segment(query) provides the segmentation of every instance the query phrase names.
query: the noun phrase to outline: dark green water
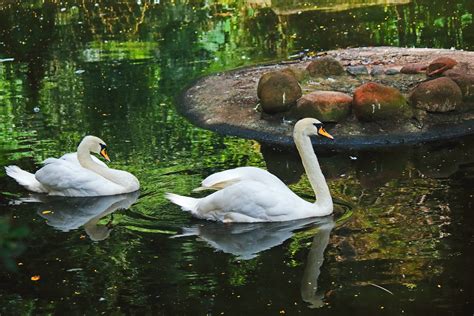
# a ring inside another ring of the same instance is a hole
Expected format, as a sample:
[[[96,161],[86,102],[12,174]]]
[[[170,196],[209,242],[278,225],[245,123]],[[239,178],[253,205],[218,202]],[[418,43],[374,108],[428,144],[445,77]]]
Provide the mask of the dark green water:
[[[84,1],[1,1],[0,15],[0,166],[16,164],[30,171],[36,170],[45,158],[73,151],[83,136],[90,133],[102,137],[108,144],[113,167],[131,171],[142,181],[141,194],[97,199],[45,199],[40,203],[23,202],[30,195],[0,170],[0,255],[3,265],[0,274],[0,315],[53,314],[158,314],[169,315],[310,314],[471,315],[474,311],[474,189],[474,138],[460,139],[448,143],[370,152],[320,153],[320,161],[338,205],[334,219],[259,225],[221,225],[194,220],[162,198],[165,191],[187,194],[209,173],[246,164],[267,168],[285,180],[300,195],[311,200],[312,192],[295,153],[276,150],[250,140],[225,137],[194,127],[176,112],[174,100],[183,88],[202,75],[246,65],[284,59],[306,50],[317,51],[342,47],[381,45],[474,49],[474,1],[393,1],[388,5],[364,1],[248,1],[103,1],[96,3]],[[184,228],[201,236],[172,238]]]

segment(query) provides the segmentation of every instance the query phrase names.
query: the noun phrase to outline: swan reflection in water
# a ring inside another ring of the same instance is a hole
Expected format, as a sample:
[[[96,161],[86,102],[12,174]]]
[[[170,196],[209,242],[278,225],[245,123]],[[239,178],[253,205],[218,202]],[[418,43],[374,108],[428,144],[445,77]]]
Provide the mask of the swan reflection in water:
[[[320,273],[320,269],[324,260],[324,252],[328,244],[331,231],[336,224],[332,216],[319,218],[308,218],[299,220],[283,222],[255,223],[237,224],[239,223],[226,224],[211,222],[206,222],[183,228],[183,233],[179,235],[173,236],[173,238],[188,236],[197,236],[216,250],[232,254],[242,260],[248,260],[254,258],[261,252],[282,244],[283,242],[292,237],[295,231],[303,229],[307,230],[310,229],[315,231],[302,279],[301,290],[301,295],[303,300],[308,303],[310,308],[318,308],[324,306],[324,292],[318,291],[318,280]]]
[[[100,241],[108,238],[112,229],[110,225],[98,225],[98,222],[104,217],[120,209],[128,209],[136,202],[140,194],[138,190],[131,193],[117,195],[96,197],[62,197],[42,195],[33,195],[29,198],[21,200],[21,202],[30,202],[37,203],[38,215],[46,219],[46,223],[56,229],[66,232],[77,229],[82,226],[91,240],[96,241]]]

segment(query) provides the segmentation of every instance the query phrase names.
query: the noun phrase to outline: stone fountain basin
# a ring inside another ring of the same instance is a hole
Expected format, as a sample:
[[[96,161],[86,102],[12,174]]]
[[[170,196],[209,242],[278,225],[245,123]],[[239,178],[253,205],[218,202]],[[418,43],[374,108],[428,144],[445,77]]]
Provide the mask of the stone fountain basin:
[[[211,75],[198,80],[182,94],[178,103],[180,112],[197,126],[223,134],[253,139],[267,144],[293,146],[292,132],[294,122],[289,121],[282,115],[264,115],[255,108],[258,103],[256,91],[259,78],[266,72],[284,69],[289,66],[301,68],[305,68],[310,61],[291,61],[265,65],[259,65]],[[330,149],[357,149],[392,146],[446,140],[468,135],[474,133],[474,112],[459,112],[454,111],[443,113],[427,113],[422,123],[414,119],[400,122],[384,121],[362,123],[353,118],[336,124],[326,124],[326,129],[334,136],[334,140],[315,137],[312,142],[319,147]],[[365,65],[369,68],[373,66],[397,69],[408,63],[428,63],[437,57],[448,56],[468,65],[471,72],[474,67],[474,52],[440,49],[398,48],[392,47],[372,47],[328,51],[327,54],[339,60],[344,66]],[[397,74],[399,75],[375,77],[369,76],[349,77],[337,90],[350,93],[352,82],[359,85],[366,82],[374,81],[399,88],[403,93],[407,93],[409,86],[425,79],[424,75],[418,75]],[[337,84],[338,79],[329,78],[327,82],[321,81],[315,83],[319,88]]]

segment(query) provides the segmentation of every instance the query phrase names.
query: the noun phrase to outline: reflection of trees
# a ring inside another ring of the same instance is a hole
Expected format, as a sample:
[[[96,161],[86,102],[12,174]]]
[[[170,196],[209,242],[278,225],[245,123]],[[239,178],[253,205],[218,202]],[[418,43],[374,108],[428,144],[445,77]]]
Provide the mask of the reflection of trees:
[[[287,15],[296,14],[303,11],[313,11],[336,12],[371,6],[377,6],[398,5],[410,3],[413,0],[309,0],[264,0],[247,0],[244,2],[257,7],[270,7],[279,15]]]
[[[51,36],[54,28],[55,7],[49,4],[45,4],[40,8],[33,8],[13,5],[0,6],[0,38],[2,53],[9,57],[13,57],[18,61],[27,63],[27,91],[33,102],[36,101],[41,82],[44,76],[45,66],[43,59],[48,52],[48,48],[55,39]]]
[[[459,1],[455,1],[447,7],[439,4],[434,4],[430,1],[417,1],[410,4],[383,7],[379,6],[349,10],[335,13],[331,12],[312,11],[296,14],[290,16],[288,25],[290,29],[289,34],[298,34],[293,43],[293,47],[304,47],[319,50],[327,50],[335,47],[385,45],[431,47],[441,47],[448,48],[452,47],[465,48],[473,47],[472,41],[466,40],[465,36],[470,37],[468,30],[472,28],[472,15],[469,10],[467,2],[463,5],[459,5]],[[313,22],[311,32],[304,32],[308,20]]]

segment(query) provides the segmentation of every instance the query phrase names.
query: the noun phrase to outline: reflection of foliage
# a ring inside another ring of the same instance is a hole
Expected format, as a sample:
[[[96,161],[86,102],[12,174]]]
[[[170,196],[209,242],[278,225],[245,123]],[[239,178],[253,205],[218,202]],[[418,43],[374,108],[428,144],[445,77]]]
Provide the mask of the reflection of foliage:
[[[259,267],[260,261],[258,257],[251,260],[237,261],[232,263],[229,267],[230,271],[229,272],[229,281],[230,285],[234,287],[243,285],[247,283],[248,279],[251,275],[257,269],[258,265]]]
[[[35,133],[34,131],[26,131],[16,126],[15,119],[17,115],[15,112],[16,108],[20,106],[20,103],[14,102],[21,93],[19,90],[22,88],[15,84],[15,88],[11,87],[6,87],[10,81],[6,80],[1,73],[2,68],[0,64],[0,100],[6,99],[5,101],[0,107],[0,166],[3,166],[7,164],[11,161],[16,161],[24,157],[29,157],[32,155],[28,151],[29,146],[23,142],[25,140],[34,137]]]
[[[17,266],[15,262],[14,258],[18,257],[24,250],[24,246],[21,240],[25,238],[28,234],[28,230],[25,226],[17,227],[13,227],[9,221],[4,217],[0,217],[0,258],[7,270],[13,271],[17,271]]]
[[[395,278],[405,282],[418,282],[425,277],[425,267],[441,257],[439,245],[442,239],[449,235],[445,230],[450,221],[450,208],[438,202],[436,196],[445,192],[447,188],[438,181],[430,179],[415,178],[406,183],[405,180],[393,179],[393,174],[389,173],[386,178],[387,182],[375,190],[371,189],[364,189],[358,178],[350,174],[341,179],[333,180],[329,183],[334,196],[342,195],[349,199],[357,205],[352,214],[342,226],[333,230],[331,255],[341,262],[356,260],[358,262],[383,260],[404,261],[392,269],[389,274]],[[301,264],[297,259],[297,253],[309,246],[311,231],[296,233],[289,246],[289,258],[288,265],[294,267]],[[307,178],[303,177],[297,184],[292,185],[293,190],[300,192],[310,200],[313,195]],[[439,267],[430,269],[433,274],[439,274],[443,271]],[[414,175],[417,171],[408,169],[399,171]],[[371,176],[362,173],[362,178]],[[404,165],[404,161],[400,159],[399,164]],[[344,234],[338,233],[341,228]],[[383,175],[379,171],[377,175]],[[393,162],[388,158],[389,163]]]

